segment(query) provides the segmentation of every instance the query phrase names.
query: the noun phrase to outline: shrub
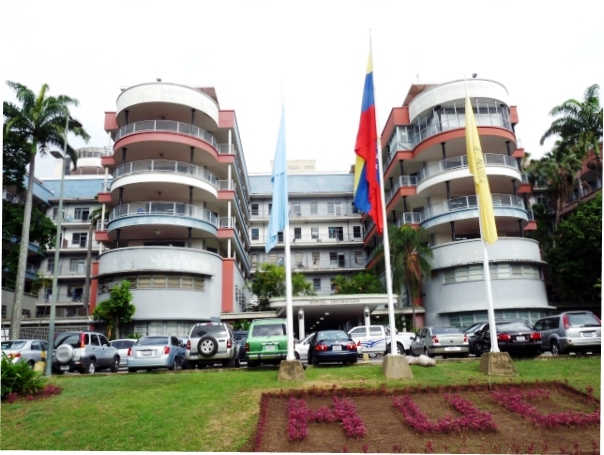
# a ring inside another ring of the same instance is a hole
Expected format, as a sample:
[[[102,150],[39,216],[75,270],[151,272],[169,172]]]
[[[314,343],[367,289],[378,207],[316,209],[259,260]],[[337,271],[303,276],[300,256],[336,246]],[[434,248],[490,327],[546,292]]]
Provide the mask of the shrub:
[[[22,395],[31,395],[40,392],[44,387],[45,380],[40,373],[31,369],[28,364],[24,362],[14,363],[7,357],[3,355],[1,363],[1,399],[10,396],[15,398],[17,394]]]

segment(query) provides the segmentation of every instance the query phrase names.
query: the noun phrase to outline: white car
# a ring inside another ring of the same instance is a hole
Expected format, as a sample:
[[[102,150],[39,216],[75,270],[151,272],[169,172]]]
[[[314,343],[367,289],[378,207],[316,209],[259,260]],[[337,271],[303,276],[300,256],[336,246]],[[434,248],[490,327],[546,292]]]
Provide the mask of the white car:
[[[128,350],[139,340],[135,339],[117,339],[110,342],[110,345],[117,349],[120,357],[120,368],[124,368],[127,367],[127,358]]]
[[[303,362],[307,362],[308,358],[308,353],[310,340],[314,334],[314,332],[309,334],[302,340],[295,344],[294,349],[295,357]]]

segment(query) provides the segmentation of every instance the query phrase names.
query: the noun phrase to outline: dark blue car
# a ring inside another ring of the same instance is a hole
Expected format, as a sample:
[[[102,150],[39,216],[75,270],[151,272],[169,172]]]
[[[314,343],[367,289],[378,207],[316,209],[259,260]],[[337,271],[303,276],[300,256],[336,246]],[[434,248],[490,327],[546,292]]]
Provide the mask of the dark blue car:
[[[347,364],[356,363],[358,357],[357,346],[350,336],[345,331],[339,330],[318,331],[310,340],[308,352],[308,364],[316,365],[323,363],[335,362]]]

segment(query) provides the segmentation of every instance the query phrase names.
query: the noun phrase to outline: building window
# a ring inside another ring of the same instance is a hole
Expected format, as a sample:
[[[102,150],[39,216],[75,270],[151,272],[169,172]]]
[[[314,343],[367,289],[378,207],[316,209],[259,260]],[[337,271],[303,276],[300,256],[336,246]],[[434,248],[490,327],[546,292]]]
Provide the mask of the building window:
[[[318,252],[312,252],[312,264],[315,265],[319,265],[320,263],[320,253]]]
[[[355,264],[358,265],[363,265],[364,263],[363,252],[361,251],[356,251],[354,252],[355,260]]]
[[[283,242],[284,240],[283,236],[283,232],[281,231],[282,232],[278,232],[278,242]]]
[[[294,239],[301,239],[302,237],[301,233],[301,229],[300,227],[296,227],[295,229],[294,227]]]
[[[321,279],[319,278],[314,278],[313,281],[313,287],[315,291],[320,291],[321,289]]]
[[[319,228],[317,227],[311,227],[311,238],[314,239],[318,239],[319,237]]]
[[[256,216],[260,215],[259,214],[259,205],[256,203],[252,204],[251,205],[251,215]]]
[[[272,253],[272,254],[269,255],[269,260],[268,262],[272,264],[276,264],[277,262],[277,254]]]
[[[292,216],[301,216],[301,208],[300,203],[292,203]]]
[[[341,227],[329,227],[328,230],[330,239],[335,239],[341,241],[343,241],[343,228]]]
[[[252,228],[251,231],[251,236],[252,240],[259,240],[259,229],[257,228]]]
[[[2,319],[7,318],[7,305],[2,305],[1,314]]]
[[[329,253],[330,257],[330,264],[337,264],[338,261],[337,252],[331,252]]]
[[[269,203],[268,207],[269,211],[268,209],[269,214],[269,216],[272,210],[272,203]]]
[[[301,253],[295,253],[294,256],[294,264],[296,268],[302,268],[304,267],[303,260],[303,254]]]
[[[47,261],[47,265],[46,269],[48,273],[49,272],[53,273],[54,271],[54,259],[50,259]]]
[[[256,254],[252,254],[251,257],[251,261],[252,265],[256,265],[258,261],[258,255]]]
[[[318,213],[318,203],[316,202],[311,202],[310,205],[310,211],[311,215],[317,215]]]
[[[87,243],[87,233],[74,233],[72,237],[72,245],[77,245],[81,247],[86,247]]]
[[[83,221],[87,221],[89,217],[89,208],[87,207],[85,208],[79,207],[74,209],[74,219],[77,220]]]
[[[332,278],[330,282],[330,287],[331,291],[335,291],[336,290],[336,286],[334,280],[334,278]]]
[[[354,226],[353,229],[353,237],[356,239],[358,239],[362,237],[361,231],[362,233],[361,226]]]
[[[338,216],[342,215],[341,204],[338,202],[328,202],[327,204],[328,214]]]
[[[533,279],[540,280],[541,276],[538,266],[530,264],[520,264],[498,263],[490,265],[490,271],[491,279]],[[444,284],[451,284],[460,282],[475,281],[483,280],[483,265],[478,265],[463,266],[449,269],[444,272]]]
[[[58,217],[58,208],[54,208],[53,210],[52,219],[53,221],[57,221]],[[63,220],[65,220],[65,211],[63,208]]]
[[[82,274],[86,273],[85,272],[85,259],[70,259],[69,267],[69,271],[73,273]]]

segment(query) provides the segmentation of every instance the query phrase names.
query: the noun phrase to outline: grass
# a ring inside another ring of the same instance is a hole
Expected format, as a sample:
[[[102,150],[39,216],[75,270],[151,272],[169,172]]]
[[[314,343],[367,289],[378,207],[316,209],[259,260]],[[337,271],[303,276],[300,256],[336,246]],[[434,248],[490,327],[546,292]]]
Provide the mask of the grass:
[[[388,387],[403,387],[407,385],[435,385],[519,381],[559,380],[583,391],[592,386],[595,396],[600,397],[600,356],[577,357],[573,356],[546,360],[514,360],[519,375],[515,378],[490,377],[478,371],[479,361],[439,363],[432,369],[412,364],[413,380],[391,381],[384,378],[380,365],[362,364],[351,367],[331,367],[307,368],[304,382],[278,382],[278,369],[183,371],[172,373],[111,374],[90,376],[70,375],[53,377],[51,382],[63,388],[63,394],[43,400],[3,402],[1,410],[2,428],[0,435],[0,447],[4,450],[187,451],[195,452],[239,451],[253,435],[258,417],[259,401],[262,392],[293,388],[314,387],[380,387],[383,383]]]

